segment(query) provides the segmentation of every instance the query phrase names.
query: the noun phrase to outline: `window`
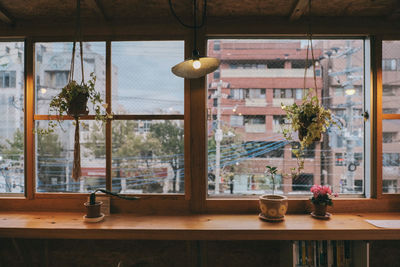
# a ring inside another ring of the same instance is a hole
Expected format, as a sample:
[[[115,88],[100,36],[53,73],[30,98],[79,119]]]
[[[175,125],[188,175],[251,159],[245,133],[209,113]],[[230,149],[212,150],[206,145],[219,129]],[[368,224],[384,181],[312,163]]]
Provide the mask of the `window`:
[[[239,195],[269,193],[269,189],[264,174],[266,165],[276,166],[281,173],[290,174],[292,168],[297,167],[297,160],[292,154],[292,149],[297,147],[297,137],[291,145],[284,140],[280,126],[285,123],[285,114],[281,108],[281,104],[289,105],[303,98],[304,67],[307,65],[305,40],[297,39],[217,39],[221,46],[218,56],[222,62],[229,62],[221,65],[220,81],[242,88],[248,88],[245,92],[245,99],[254,97],[255,88],[266,88],[265,98],[272,99],[263,106],[241,105],[239,109],[244,121],[244,127],[234,127],[235,134],[243,145],[236,141],[237,152],[229,157],[222,146],[220,153],[225,155],[217,168],[213,152],[209,149],[209,160],[208,173],[215,177],[214,182],[219,181],[218,193],[212,183],[209,187],[209,195],[235,194]],[[314,144],[304,152],[305,160],[304,176],[295,180],[283,177],[279,186],[285,194],[298,193],[306,193],[313,183],[330,184],[338,192],[353,194],[364,194],[364,121],[361,115],[364,110],[364,49],[363,39],[314,39],[314,56],[319,59],[320,66],[331,66],[331,72],[321,72],[321,67],[317,67],[316,81],[322,91],[318,96],[322,104],[331,110],[341,127],[331,127],[323,136],[322,140]],[[231,99],[241,99],[239,89],[231,89],[232,98],[222,104],[225,112],[239,104]],[[351,96],[345,95],[344,85],[354,85],[360,93]],[[313,85],[312,65],[309,58],[306,82]],[[233,117],[221,116],[221,123],[233,126]],[[337,49],[337,57],[325,57],[326,52]],[[266,69],[252,67],[260,64],[266,64]],[[232,179],[227,179],[226,172],[232,173]],[[338,87],[343,97],[336,97]],[[228,183],[234,184],[232,194]],[[207,55],[214,56],[212,48]],[[212,81],[212,76],[208,75],[208,82]],[[350,72],[344,71],[351,68]]]
[[[8,62],[9,64],[2,65],[0,73],[0,152],[0,194],[23,194],[25,190],[24,158],[24,83],[18,83],[15,81],[23,79],[24,73],[24,62],[19,60],[17,51],[24,51],[24,42],[0,42],[0,57],[3,62]],[[16,77],[20,75],[23,77]]]
[[[296,99],[302,99],[302,90],[301,88],[298,92],[297,90],[299,89],[274,89],[274,98],[294,98],[295,95],[296,97]]]
[[[385,96],[393,96],[397,95],[395,93],[397,90],[398,89],[391,86],[383,86],[383,90],[382,95]]]
[[[114,191],[125,193],[184,193],[185,175],[183,144],[184,136],[184,98],[183,80],[170,74],[170,67],[183,60],[184,41],[134,42],[111,42],[111,90],[112,110],[115,114],[110,133],[91,119],[85,119],[81,128],[83,180],[76,183],[70,179],[73,143],[73,127],[69,119],[62,123],[65,132],[60,131],[46,139],[36,136],[28,140],[36,145],[34,156],[26,154],[28,164],[34,160],[34,173],[24,174],[24,115],[34,115],[24,111],[24,42],[9,46],[11,56],[19,65],[0,69],[0,113],[9,115],[0,117],[0,190],[2,196],[24,192],[24,176],[35,176],[35,188],[28,188],[43,199],[43,193],[87,192],[110,183]],[[272,165],[286,173],[297,164],[291,153],[292,148],[273,127],[283,123],[284,114],[280,108],[281,98],[291,97],[290,101],[300,100],[304,96],[302,87],[305,59],[284,60],[285,53],[294,56],[287,51],[279,56],[277,49],[269,49],[267,45],[282,47],[290,43],[296,53],[305,56],[304,40],[256,39],[220,39],[218,53],[223,61],[218,78],[232,85],[223,89],[220,124],[223,134],[219,149],[219,165],[214,133],[217,128],[217,117],[212,98],[207,101],[210,109],[208,136],[208,165],[205,172],[209,179],[208,191],[210,198],[214,195],[254,196],[271,192],[271,183],[265,175],[265,165]],[[363,39],[336,39],[332,40],[314,39],[316,55],[326,55],[328,49],[338,56],[320,58],[321,67],[332,66],[317,75],[317,82],[324,85],[320,97],[321,103],[330,108],[342,129],[331,127],[314,147],[306,161],[304,174],[293,180],[277,175],[277,192],[288,195],[305,194],[313,183],[330,184],[338,192],[360,196],[367,192],[364,172],[368,171],[370,162],[363,162],[371,156],[363,153],[369,150],[369,139],[364,140],[364,121],[361,115],[368,104],[363,98],[371,93],[364,91],[364,73],[369,73],[369,69],[364,69]],[[400,128],[397,97],[400,84],[395,77],[400,63],[396,54],[400,41],[383,41],[383,59],[396,59],[396,70],[383,71],[382,128],[382,155],[382,189],[382,193],[398,193],[400,160],[397,133]],[[48,101],[55,96],[68,78],[71,43],[43,43],[35,43],[35,104],[34,125],[45,126],[47,122]],[[91,51],[84,60],[86,75],[94,70],[98,78],[96,88],[106,95],[105,42],[85,43],[86,51]],[[264,106],[245,106],[246,89],[258,91],[253,97],[264,97],[270,101]],[[349,97],[345,92],[344,85],[351,83],[361,92]],[[191,126],[189,132],[196,142],[190,150],[198,152],[199,136]],[[66,199],[77,199],[81,195],[57,194]],[[170,205],[169,199],[184,199],[182,195],[169,195],[166,202]],[[106,151],[106,140],[112,140],[111,154]],[[138,61],[157,68],[139,68]],[[351,73],[346,75],[347,63],[351,58]],[[109,169],[105,169],[107,156],[112,160]],[[224,56],[228,46],[231,54],[227,60]],[[271,104],[274,98],[280,99],[277,107]],[[210,85],[214,74],[206,76]],[[174,140],[168,144],[161,142],[167,139]],[[162,78],[163,83],[157,82],[156,76]],[[253,56],[249,57],[249,42]],[[213,55],[213,43],[208,54]],[[15,88],[12,80],[15,70]],[[154,57],[162,60],[154,63]],[[28,134],[33,132],[25,126]],[[199,114],[190,115],[197,119]],[[394,69],[391,62],[389,69]],[[197,155],[190,155],[195,160]]]
[[[219,51],[220,49],[220,43],[217,39],[215,42],[214,40],[214,47],[213,47],[215,51]]]
[[[0,88],[15,88],[16,86],[16,71],[0,71]]]
[[[239,115],[231,115],[230,124],[232,126],[242,126],[244,125],[244,121],[243,116]]]
[[[382,135],[383,143],[392,143],[396,141],[397,133],[398,132],[383,132],[383,137]]]
[[[292,191],[297,193],[300,192],[307,193],[309,192],[311,187],[314,184],[313,179],[314,181],[314,176],[315,175],[311,174],[302,173],[293,179],[292,190]]]
[[[110,135],[106,135],[105,126],[90,119],[82,121],[80,141],[81,145],[81,160],[82,178],[77,183],[71,179],[73,152],[73,136],[74,128],[71,121],[62,121],[62,128],[46,137],[38,135],[36,145],[36,178],[38,192],[89,192],[97,188],[106,188],[106,162],[107,154],[112,155],[111,188],[114,192],[126,193],[184,193],[183,130],[183,80],[176,77],[168,70],[170,66],[183,59],[183,41],[143,41],[141,42],[112,42],[111,55],[112,59],[111,74],[112,81],[110,97],[114,116]],[[71,43],[36,43],[36,51],[41,53],[43,61],[37,61],[35,70],[38,77],[42,76],[43,84],[37,84],[37,96],[36,114],[46,116],[50,99],[68,82],[71,51]],[[85,78],[93,71],[96,76],[96,88],[106,99],[105,42],[85,43],[84,64]],[[35,124],[39,127],[45,127],[48,121],[43,117],[38,117]],[[76,60],[75,80],[80,80],[80,60]],[[108,137],[112,142],[112,147],[107,152],[105,143]]]
[[[285,125],[286,121],[286,115],[273,115],[273,132],[276,133],[282,133],[282,126]]]
[[[400,167],[400,154],[398,153],[383,153],[382,156],[383,162],[383,166],[386,167],[393,166]]]
[[[386,71],[396,71],[396,65],[397,67],[396,60],[397,59],[383,59],[382,66],[383,70]]]
[[[231,99],[237,100],[241,100],[245,98],[245,89],[230,89],[230,93]]]
[[[220,77],[220,71],[218,68],[217,70],[213,72],[213,75],[214,79],[219,79]]]
[[[335,153],[335,165],[338,166],[344,166],[344,159],[345,161],[343,154],[344,153]]]
[[[245,98],[250,99],[265,99],[265,89],[244,89],[245,91]]]

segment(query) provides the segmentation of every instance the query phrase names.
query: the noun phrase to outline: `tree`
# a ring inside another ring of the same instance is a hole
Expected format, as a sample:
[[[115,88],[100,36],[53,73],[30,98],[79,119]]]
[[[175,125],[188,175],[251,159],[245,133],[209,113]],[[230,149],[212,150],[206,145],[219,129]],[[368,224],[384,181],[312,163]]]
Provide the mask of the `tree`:
[[[131,172],[135,177],[138,176],[140,181],[134,185],[135,189],[139,183],[141,189],[145,192],[153,193],[158,192],[162,192],[162,184],[154,182],[154,175],[150,169],[152,169],[151,164],[154,160],[152,156],[160,154],[160,142],[151,136],[141,135],[137,133],[137,128],[138,122],[129,120],[125,121],[117,120],[112,122],[112,153],[113,161],[116,166],[116,179],[113,179],[113,188],[122,187],[118,179],[126,176],[127,174],[122,172],[123,169],[136,170]],[[92,151],[95,157],[104,157],[105,155],[104,145],[105,141],[105,133],[104,126],[101,130],[98,125],[93,124],[90,139],[84,146]]]
[[[20,160],[20,158],[24,153],[24,133],[18,129],[14,132],[13,139],[14,140],[6,140],[7,144],[7,147],[3,148],[2,153],[4,157],[5,158],[13,160]]]
[[[61,159],[62,157],[63,147],[60,142],[58,134],[54,133],[49,134],[45,135],[37,134],[37,166],[39,175],[38,176],[38,191],[59,191],[64,188],[59,186],[59,183],[64,182],[66,179],[65,165]],[[52,178],[56,178],[57,184],[53,185]]]
[[[0,165],[1,172],[0,173],[5,179],[5,188],[6,192],[11,192],[13,187],[12,182],[13,184],[10,174],[15,171],[9,168],[16,168],[17,164],[12,163],[13,161],[18,163],[22,158],[24,154],[24,136],[23,132],[18,129],[14,132],[13,140],[6,140],[7,146],[2,145],[0,146],[1,152],[0,154],[5,161],[6,159],[6,164],[2,166]],[[20,182],[23,183],[23,177],[20,177]],[[19,164],[19,166],[23,166],[23,164]]]
[[[166,121],[162,123],[158,123],[151,125],[150,129],[150,133],[152,137],[156,138],[161,144],[161,154],[166,156],[168,162],[173,170],[174,174],[173,181],[173,188],[172,190],[175,194],[176,190],[177,172],[183,165],[184,141],[184,129],[176,123],[172,121]],[[179,191],[183,193],[184,186],[184,182],[182,179],[179,183]]]

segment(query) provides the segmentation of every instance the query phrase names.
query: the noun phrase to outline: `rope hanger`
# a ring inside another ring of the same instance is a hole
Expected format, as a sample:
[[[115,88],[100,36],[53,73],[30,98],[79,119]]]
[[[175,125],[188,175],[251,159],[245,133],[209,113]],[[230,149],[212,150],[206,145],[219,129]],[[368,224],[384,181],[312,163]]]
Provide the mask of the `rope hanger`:
[[[77,0],[76,23],[75,35],[73,43],[72,56],[71,61],[70,70],[68,78],[68,82],[70,82],[74,80],[74,71],[75,61],[76,47],[76,43],[78,40],[80,47],[80,51],[81,67],[82,77],[81,84],[85,83],[84,82],[84,75],[83,56],[83,52],[82,35],[80,18],[80,14],[81,0]]]

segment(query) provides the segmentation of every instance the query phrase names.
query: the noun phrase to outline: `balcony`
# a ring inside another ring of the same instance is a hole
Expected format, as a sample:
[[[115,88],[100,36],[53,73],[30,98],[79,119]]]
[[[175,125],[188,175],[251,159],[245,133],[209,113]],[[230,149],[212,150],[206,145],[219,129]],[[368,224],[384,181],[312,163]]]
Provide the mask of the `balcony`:
[[[221,77],[232,78],[237,78],[241,77],[252,78],[304,78],[304,69],[284,69],[279,69],[221,69]],[[307,72],[307,78],[313,78],[313,71],[311,70]]]
[[[286,106],[292,105],[294,102],[294,98],[274,98],[273,101],[272,106],[275,107],[280,107],[281,105],[282,104]]]
[[[245,100],[245,106],[250,107],[266,107],[267,104],[265,98],[261,99],[261,98],[256,99],[258,98],[253,99],[247,98]]]
[[[265,133],[266,131],[266,125],[264,124],[247,124],[246,123],[245,128],[246,133]]]

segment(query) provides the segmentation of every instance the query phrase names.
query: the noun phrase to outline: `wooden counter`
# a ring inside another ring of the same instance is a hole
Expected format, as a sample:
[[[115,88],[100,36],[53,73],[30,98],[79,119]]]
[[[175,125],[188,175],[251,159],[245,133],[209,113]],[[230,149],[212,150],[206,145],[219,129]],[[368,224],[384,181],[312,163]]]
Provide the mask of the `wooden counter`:
[[[400,239],[400,229],[386,229],[378,228],[366,222],[365,219],[393,219],[400,220],[400,213],[333,214],[329,221],[323,221],[312,218],[308,215],[287,215],[284,222],[276,223],[270,223],[259,220],[258,215],[219,215],[211,214],[170,216],[148,215],[122,214],[114,214],[107,216],[103,222],[95,223],[84,223],[80,213],[30,212],[0,212],[0,237],[31,238],[99,239],[136,239],[159,240],[321,240],[325,239],[350,240],[393,240]]]

